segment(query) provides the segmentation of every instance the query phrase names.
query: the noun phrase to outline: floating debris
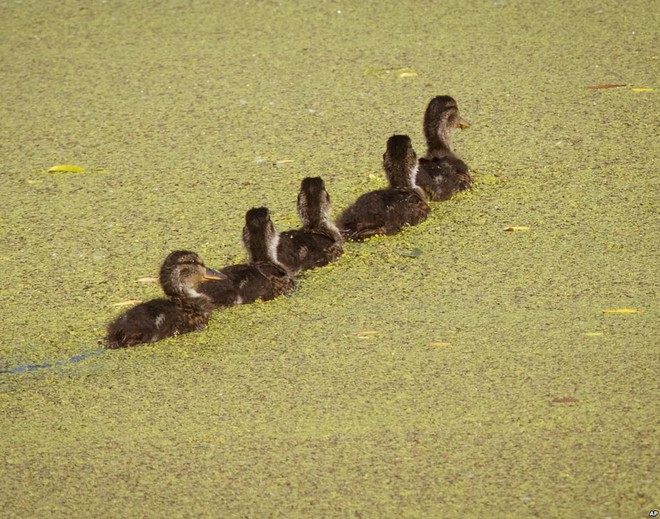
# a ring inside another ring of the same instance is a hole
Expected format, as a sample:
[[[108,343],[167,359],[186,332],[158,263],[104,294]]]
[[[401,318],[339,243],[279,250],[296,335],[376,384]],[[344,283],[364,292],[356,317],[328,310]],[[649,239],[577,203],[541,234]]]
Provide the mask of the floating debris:
[[[372,338],[377,335],[378,335],[379,332],[375,330],[363,330],[365,331],[355,332],[354,335],[358,338],[363,339],[367,339]]]
[[[137,281],[141,283],[155,283],[159,281],[160,280],[156,277],[142,277],[144,278],[139,278]]]
[[[577,399],[573,397],[567,396],[568,397],[554,398],[551,403],[563,404],[576,403],[579,401]]]
[[[367,68],[365,71],[365,75],[368,75],[383,79],[394,77],[397,78],[402,78],[417,77],[418,74],[413,70],[409,68],[405,67],[401,68],[387,67],[380,68]]]
[[[626,84],[599,84],[601,85],[586,86],[586,88],[591,89],[597,90],[598,89],[608,89],[621,88],[625,88],[629,86]]]
[[[75,165],[56,165],[47,170],[50,173],[59,173],[63,172],[74,173],[81,173],[85,172],[85,169],[79,166]]]
[[[133,305],[138,304],[142,302],[141,300],[128,300],[124,301],[115,303],[112,304],[113,307],[120,307]]]
[[[417,248],[413,248],[411,251],[407,251],[399,252],[400,255],[405,257],[416,258],[421,256],[423,252],[421,249]]]

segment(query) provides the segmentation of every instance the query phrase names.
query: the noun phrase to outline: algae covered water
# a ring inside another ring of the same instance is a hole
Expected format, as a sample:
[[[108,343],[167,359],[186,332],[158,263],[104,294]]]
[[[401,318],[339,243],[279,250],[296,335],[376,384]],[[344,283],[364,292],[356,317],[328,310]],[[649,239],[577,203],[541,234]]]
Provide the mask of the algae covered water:
[[[658,414],[658,68],[657,9],[652,2],[552,2],[172,2],[1,2],[0,263],[3,275],[0,311],[0,477],[4,513],[10,517],[222,516],[227,517],[542,517],[641,517],[657,506]],[[422,113],[434,95],[451,94],[473,127],[454,135],[455,151],[473,168],[478,188],[434,206],[429,220],[398,235],[349,245],[338,262],[303,276],[291,297],[216,312],[205,331],[125,351],[98,350],[107,323],[133,302],[158,297],[160,288],[150,281],[168,251],[190,248],[215,268],[246,259],[239,239],[246,209],[267,205],[280,231],[297,226],[295,203],[301,177],[323,176],[337,214],[361,193],[386,185],[380,166],[388,136],[408,133],[419,155],[423,152]],[[82,171],[47,171],[57,165],[77,165]]]

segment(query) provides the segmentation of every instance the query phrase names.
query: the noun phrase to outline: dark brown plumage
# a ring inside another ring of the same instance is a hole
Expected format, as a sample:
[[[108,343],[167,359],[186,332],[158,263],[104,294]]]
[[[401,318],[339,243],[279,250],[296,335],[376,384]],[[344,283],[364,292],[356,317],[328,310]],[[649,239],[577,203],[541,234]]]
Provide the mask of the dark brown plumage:
[[[406,225],[416,225],[427,218],[430,210],[424,192],[416,185],[417,159],[409,137],[404,135],[395,135],[389,138],[386,151],[383,157],[383,166],[390,188],[370,192],[362,195],[338,217],[337,224],[342,234],[349,239],[361,239],[378,234],[396,234]]]
[[[280,233],[277,249],[277,259],[283,265],[294,275],[305,270],[325,265],[339,257],[343,252],[342,244],[343,239],[337,227],[329,220],[330,206],[330,197],[325,188],[324,182],[321,177],[307,177],[302,180],[297,202],[297,208],[299,216],[303,225],[302,229],[293,230]]]
[[[424,132],[428,146],[426,155],[419,159],[419,170],[417,176],[417,183],[427,194],[432,201],[441,201],[450,199],[455,193],[471,188],[473,182],[467,165],[452,151],[451,144],[452,135],[455,128],[467,128],[471,125],[461,117],[455,100],[449,96],[437,96],[430,101],[424,116]]]
[[[223,283],[225,276],[206,267],[198,255],[190,251],[175,251],[168,255],[161,267],[159,277],[160,284],[168,298],[155,299],[135,306],[120,316],[108,326],[106,344],[108,348],[118,348],[153,342],[183,333],[200,330],[205,327],[213,307],[209,299],[198,290],[208,280],[214,279],[218,283]]]
[[[295,284],[290,274],[277,260],[277,248],[278,234],[271,220],[268,208],[253,208],[246,213],[246,223],[243,230],[243,242],[248,254],[249,264],[240,264],[228,266],[220,270],[229,280],[221,282],[210,281],[200,286],[200,291],[209,297],[214,307],[221,307],[242,304],[248,304],[260,299],[266,301],[287,293],[294,289]]]

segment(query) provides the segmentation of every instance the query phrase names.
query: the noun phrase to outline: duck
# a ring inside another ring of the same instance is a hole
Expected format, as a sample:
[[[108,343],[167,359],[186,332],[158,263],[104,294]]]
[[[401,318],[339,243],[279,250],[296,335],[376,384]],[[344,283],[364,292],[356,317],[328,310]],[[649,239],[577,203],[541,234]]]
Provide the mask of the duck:
[[[212,305],[216,308],[252,303],[258,300],[268,301],[292,291],[295,287],[295,282],[293,276],[277,259],[277,245],[279,241],[279,236],[271,219],[269,210],[263,207],[249,209],[245,217],[245,225],[243,229],[243,243],[248,256],[248,263],[229,265],[218,271],[226,277],[228,281],[210,281],[200,286],[200,291],[210,298]]]
[[[423,125],[427,146],[427,153],[419,159],[419,169],[417,177],[417,183],[427,194],[431,201],[444,201],[450,199],[454,194],[472,187],[473,181],[467,165],[452,151],[451,142],[453,131],[457,128],[470,128],[470,123],[460,116],[456,101],[451,96],[445,95],[433,97],[429,103],[425,112]]]
[[[307,177],[302,180],[297,200],[297,211],[302,224],[302,228],[279,233],[277,249],[277,257],[279,262],[294,275],[306,270],[326,265],[340,257],[343,252],[343,238],[337,227],[330,219],[331,200],[322,177]]]
[[[159,274],[159,282],[167,298],[160,298],[136,305],[121,315],[108,325],[105,343],[107,348],[114,349],[154,342],[181,334],[204,329],[213,309],[210,298],[199,291],[203,284],[212,280],[219,283],[224,283],[227,277],[223,274],[207,267],[196,253],[188,250],[179,250],[170,253],[162,263]]]
[[[347,239],[356,240],[379,234],[389,235],[398,233],[406,225],[416,225],[426,219],[430,211],[425,192],[416,183],[418,161],[410,139],[407,135],[393,135],[388,140],[383,159],[383,168],[389,184],[389,188],[373,191],[362,195],[350,206],[343,211],[337,220],[337,225],[340,231]]]

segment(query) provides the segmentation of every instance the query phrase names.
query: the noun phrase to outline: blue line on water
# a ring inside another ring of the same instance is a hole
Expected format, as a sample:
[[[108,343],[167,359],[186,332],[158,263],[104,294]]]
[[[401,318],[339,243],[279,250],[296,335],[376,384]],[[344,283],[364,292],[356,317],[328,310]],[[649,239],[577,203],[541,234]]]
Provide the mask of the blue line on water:
[[[94,350],[80,354],[75,355],[66,360],[63,360],[52,363],[34,364],[27,364],[18,366],[10,369],[0,370],[0,374],[10,374],[23,373],[67,364],[72,363],[76,363],[90,358],[99,355],[105,351],[105,347],[101,347]]]

